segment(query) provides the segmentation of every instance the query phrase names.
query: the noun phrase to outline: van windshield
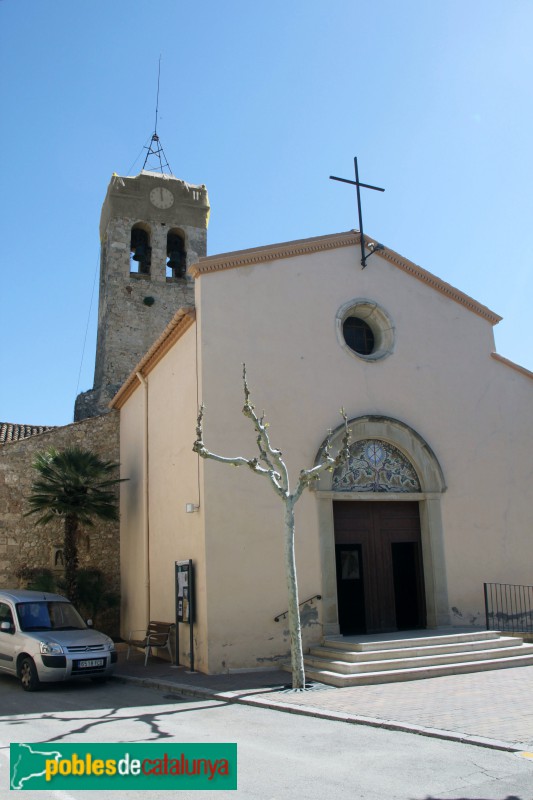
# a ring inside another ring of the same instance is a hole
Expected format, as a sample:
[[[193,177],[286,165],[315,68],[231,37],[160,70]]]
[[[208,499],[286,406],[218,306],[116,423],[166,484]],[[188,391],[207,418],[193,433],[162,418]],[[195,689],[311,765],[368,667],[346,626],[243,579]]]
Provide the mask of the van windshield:
[[[68,630],[81,630],[87,627],[75,608],[69,602],[49,601],[37,601],[33,602],[17,603],[16,608],[21,631]]]

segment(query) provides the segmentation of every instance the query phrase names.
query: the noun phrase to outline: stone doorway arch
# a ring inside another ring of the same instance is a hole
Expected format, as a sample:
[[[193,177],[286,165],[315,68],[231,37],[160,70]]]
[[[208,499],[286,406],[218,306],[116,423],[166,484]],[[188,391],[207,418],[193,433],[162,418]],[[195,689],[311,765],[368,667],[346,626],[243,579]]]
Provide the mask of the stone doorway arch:
[[[418,491],[396,491],[392,488],[385,491],[338,490],[333,483],[334,473],[323,473],[315,488],[319,519],[323,601],[323,632],[325,636],[339,634],[333,505],[334,501],[360,502],[415,501],[419,503],[421,541],[425,595],[427,627],[432,628],[450,624],[441,507],[441,498],[446,489],[445,479],[436,455],[426,441],[408,425],[396,419],[383,416],[366,415],[349,420],[352,444],[364,440],[378,440],[389,444],[398,450],[414,468],[419,482]],[[343,432],[342,424],[333,432],[332,439],[333,445],[339,445]],[[324,442],[317,453],[317,464],[323,451]]]

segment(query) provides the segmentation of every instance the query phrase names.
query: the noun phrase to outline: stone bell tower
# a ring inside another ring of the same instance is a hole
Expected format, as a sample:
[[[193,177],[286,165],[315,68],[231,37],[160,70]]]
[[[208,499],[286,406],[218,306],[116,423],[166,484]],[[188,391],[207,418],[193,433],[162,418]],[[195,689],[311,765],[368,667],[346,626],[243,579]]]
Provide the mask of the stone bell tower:
[[[137,177],[112,177],[102,209],[100,225],[101,250],[97,347],[93,389],[77,396],[74,416],[76,421],[107,412],[109,402],[131,371],[164,329],[180,306],[194,303],[194,288],[192,279],[187,276],[187,267],[206,254],[207,227],[210,209],[206,187],[191,185],[170,175],[143,170]]]

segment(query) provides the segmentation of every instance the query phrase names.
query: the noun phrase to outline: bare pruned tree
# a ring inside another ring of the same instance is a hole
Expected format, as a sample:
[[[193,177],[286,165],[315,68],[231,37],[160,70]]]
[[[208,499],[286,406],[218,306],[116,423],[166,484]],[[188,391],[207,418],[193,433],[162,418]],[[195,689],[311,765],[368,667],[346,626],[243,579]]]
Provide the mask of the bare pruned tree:
[[[196,433],[197,437],[192,449],[201,457],[236,466],[248,466],[254,473],[266,477],[274,490],[284,503],[285,537],[285,564],[288,594],[288,614],[291,648],[292,688],[301,689],[305,688],[305,677],[295,555],[295,505],[305,489],[319,479],[321,473],[332,470],[346,462],[349,457],[350,433],[344,408],[340,412],[344,422],[344,432],[340,449],[335,458],[331,454],[331,432],[330,430],[321,451],[318,464],[307,470],[301,470],[294,491],[290,488],[288,471],[280,450],[271,445],[264,413],[259,417],[250,401],[250,393],[247,381],[246,366],[243,364],[243,380],[245,401],[242,413],[252,421],[257,435],[256,439],[259,455],[250,459],[241,456],[231,457],[220,456],[208,450],[203,441],[203,421],[205,406],[201,405],[198,412]]]

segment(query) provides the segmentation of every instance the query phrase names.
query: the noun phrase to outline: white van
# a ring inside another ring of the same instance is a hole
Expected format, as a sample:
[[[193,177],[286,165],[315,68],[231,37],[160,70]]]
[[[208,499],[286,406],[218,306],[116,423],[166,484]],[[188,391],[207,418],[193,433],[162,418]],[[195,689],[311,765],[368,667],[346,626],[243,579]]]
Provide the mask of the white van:
[[[17,676],[25,691],[36,691],[41,682],[63,681],[79,677],[88,677],[95,681],[105,681],[112,673],[117,656],[113,641],[106,635],[87,626],[71,603],[64,597],[50,593],[22,590],[0,590],[0,671]]]

